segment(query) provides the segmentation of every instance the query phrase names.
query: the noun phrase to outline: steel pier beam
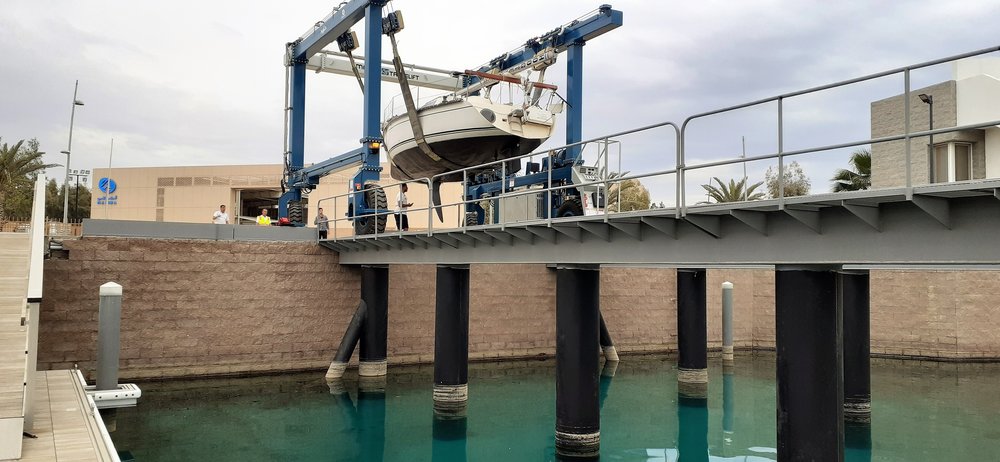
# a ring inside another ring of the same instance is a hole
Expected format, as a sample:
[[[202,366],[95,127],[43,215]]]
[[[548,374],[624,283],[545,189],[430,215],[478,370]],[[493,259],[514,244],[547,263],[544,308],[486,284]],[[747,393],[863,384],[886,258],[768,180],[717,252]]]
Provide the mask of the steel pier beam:
[[[600,271],[598,266],[561,266],[557,266],[556,310],[556,429],[555,442],[557,455],[573,457],[596,457],[599,453],[600,437],[599,382],[599,297]]]
[[[343,336],[340,344],[326,375],[326,379],[337,379],[341,378],[360,338],[367,307],[363,299],[355,312]]]
[[[775,275],[776,301],[777,398],[777,429],[778,461],[844,461],[843,376],[841,333],[841,310],[838,301],[838,275],[833,269],[820,267],[777,267]]]
[[[619,357],[602,314],[600,314],[600,346],[604,356],[607,361],[619,361]]]
[[[386,376],[387,342],[388,275],[388,266],[362,266],[361,290],[363,303],[367,306],[360,341],[360,352],[359,375],[369,377]]]
[[[871,422],[870,351],[870,274],[865,272],[845,272],[841,274],[841,295],[843,315],[844,408],[844,416],[848,421],[859,422]]]
[[[705,397],[707,393],[708,374],[707,363],[707,317],[706,308],[707,302],[706,283],[707,277],[705,269],[677,269],[677,321],[679,357],[678,362],[678,380],[680,393],[693,397]]]
[[[469,324],[469,288],[470,274],[468,265],[438,265],[437,270],[436,294],[434,369],[434,381],[433,396],[435,413],[445,415],[464,415],[468,397],[468,346]]]

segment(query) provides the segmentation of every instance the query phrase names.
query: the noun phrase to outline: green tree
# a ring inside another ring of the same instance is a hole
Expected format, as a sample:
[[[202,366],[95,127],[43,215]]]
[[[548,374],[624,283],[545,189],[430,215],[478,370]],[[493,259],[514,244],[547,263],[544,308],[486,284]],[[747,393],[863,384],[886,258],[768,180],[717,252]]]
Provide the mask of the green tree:
[[[803,196],[810,193],[811,182],[804,172],[803,168],[799,165],[796,160],[784,166],[783,172],[784,182],[784,197]],[[765,180],[770,198],[779,198],[779,177],[777,168],[772,166],[765,173]]]
[[[867,190],[871,187],[871,152],[867,149],[862,148],[852,152],[849,162],[852,168],[851,170],[841,169],[837,170],[834,176],[831,180],[833,183],[832,192]]]
[[[638,179],[630,179],[613,184],[607,192],[608,210],[612,212],[622,212],[640,210],[644,210],[649,208],[650,200],[648,190],[642,185]]]
[[[31,191],[35,180],[40,172],[47,168],[57,166],[57,164],[45,164],[42,159],[43,154],[38,150],[39,144],[35,138],[26,143],[22,139],[12,146],[6,143],[0,144],[0,222],[5,221],[8,215],[8,210],[24,208],[26,201],[30,213]]]
[[[91,206],[91,191],[86,185],[80,184],[78,188],[74,181],[69,188],[69,217],[74,220],[86,218],[90,218]]]
[[[56,181],[55,179],[50,179],[46,184],[46,217],[61,219],[63,208],[63,190]]]
[[[731,178],[728,184],[724,183],[717,176],[711,179],[717,184],[712,183],[701,185],[706,191],[710,199],[700,203],[710,203],[713,198],[716,203],[722,203],[759,200],[764,198],[763,192],[756,192],[756,189],[761,186],[764,182],[758,182],[748,187],[746,185],[748,179],[744,177],[739,182]]]

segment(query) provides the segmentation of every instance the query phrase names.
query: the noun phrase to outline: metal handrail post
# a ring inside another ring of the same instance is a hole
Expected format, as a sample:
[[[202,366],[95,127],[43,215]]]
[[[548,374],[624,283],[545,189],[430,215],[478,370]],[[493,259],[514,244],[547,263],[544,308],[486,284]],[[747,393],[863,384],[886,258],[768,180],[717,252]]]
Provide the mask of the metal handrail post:
[[[610,177],[608,157],[609,157],[607,149],[608,147],[608,138],[603,139],[604,145],[604,169],[605,173],[604,184],[605,205],[604,210],[604,222],[607,223],[609,219],[610,207],[608,207],[608,202],[610,190],[609,186],[610,182],[608,181]],[[618,212],[621,212],[621,195],[622,183],[619,181],[618,196],[618,200],[617,204],[618,208]],[[621,173],[620,168],[617,174]],[[585,210],[583,215],[586,215]]]
[[[506,185],[507,181],[506,176],[506,161],[501,164],[501,193],[497,200],[497,203],[494,212],[494,214],[498,215],[499,220],[498,220],[501,226],[501,230],[505,230],[505,220],[502,215],[501,210],[503,206],[502,202],[502,198],[506,195]]]
[[[434,181],[432,177],[427,180],[429,202],[430,202],[428,209],[428,231],[427,235],[429,236],[433,235],[434,230],[433,227],[433,213],[434,209],[433,202],[433,185]]]
[[[777,100],[777,134],[778,156],[778,206],[779,210],[784,210],[785,206],[784,201],[785,196],[784,191],[785,185],[783,155],[783,97],[779,97]]]
[[[679,159],[683,150],[683,140],[681,132],[674,124],[675,134],[675,147],[677,158]],[[679,209],[679,197],[675,194],[675,217],[680,218]],[[681,183],[678,171],[678,166],[675,162],[675,182],[677,185],[678,190]]]
[[[552,190],[553,186],[552,181],[553,155],[554,151],[550,150],[547,154],[547,181],[546,188],[547,200],[545,205],[547,220],[547,227],[552,227]]]
[[[906,196],[907,200],[912,200],[913,196],[912,172],[911,135],[910,119],[911,115],[910,100],[911,83],[910,78],[910,68],[905,68],[904,73],[904,137],[906,184]],[[928,171],[928,181],[930,178],[930,171]]]
[[[676,155],[675,167],[676,175],[675,212],[675,218],[679,219],[683,217],[684,207],[686,206],[684,194],[685,194],[685,184],[684,167],[686,128],[688,123],[691,119],[689,118],[683,122],[678,139],[678,147]]]
[[[461,226],[462,232],[465,233],[466,231],[469,211],[468,210],[469,199],[466,194],[468,190],[468,171],[463,169],[462,194],[462,211],[465,213],[462,213]]]

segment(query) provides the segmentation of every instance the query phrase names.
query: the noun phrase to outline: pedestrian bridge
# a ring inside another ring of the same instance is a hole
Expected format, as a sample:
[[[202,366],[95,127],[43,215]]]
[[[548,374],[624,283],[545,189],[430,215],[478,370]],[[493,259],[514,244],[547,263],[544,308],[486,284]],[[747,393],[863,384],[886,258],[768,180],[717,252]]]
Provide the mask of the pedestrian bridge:
[[[434,263],[543,263],[668,264],[695,266],[762,264],[843,264],[870,267],[885,265],[994,265],[1000,263],[1000,246],[992,245],[1000,225],[1000,180],[983,181],[914,187],[911,195],[904,189],[837,193],[773,200],[694,206],[684,211],[673,209],[654,209],[645,211],[438,230],[349,237],[320,241],[324,245],[340,252],[343,264]]]
[[[1000,146],[991,146],[1000,125],[1000,111],[985,109],[969,116],[976,104],[967,98],[971,87],[953,81],[948,94],[935,85],[919,89],[911,88],[910,72],[996,52],[1000,47],[994,47],[693,115],[678,123],[668,121],[524,156],[523,161],[552,165],[561,148],[590,152],[598,179],[578,185],[560,185],[550,176],[532,188],[506,189],[489,199],[493,225],[442,227],[430,206],[409,210],[410,224],[420,231],[351,236],[351,219],[343,215],[351,192],[318,200],[318,205],[332,211],[331,238],[319,243],[339,252],[343,264],[433,263],[440,264],[493,263],[669,264],[682,266],[835,264],[867,268],[886,265],[1000,265],[1000,246],[990,245],[1000,225],[1000,169]],[[831,157],[846,150],[867,148],[882,170],[869,170],[870,179],[895,186],[867,190],[784,197],[790,162],[807,154],[810,162],[845,162]],[[829,98],[844,89],[857,97],[856,86],[884,82],[895,77],[900,85],[868,96],[861,106],[871,106],[872,132],[867,139],[844,139],[850,136],[834,132],[801,136],[801,119],[785,114],[804,111],[801,103]],[[533,211],[530,204],[546,204],[565,187],[597,186],[610,204],[629,179],[661,186],[673,186],[672,207],[616,213],[608,207],[589,215],[557,218],[540,205]],[[777,198],[712,204],[696,203],[687,197],[718,172],[727,180],[741,166],[746,181],[746,164],[777,166]],[[762,155],[714,156],[705,152],[703,122],[716,129],[708,137],[740,140],[741,119],[749,113],[776,126],[776,136],[770,142],[777,150]],[[971,153],[961,178],[948,178],[947,170],[957,170],[958,160],[943,160],[939,148],[957,140],[968,144]],[[933,119],[932,99],[921,92],[941,92],[933,98],[942,105],[955,98],[959,117]],[[476,208],[471,201],[445,202],[442,208],[457,218]],[[428,196],[439,177],[408,181],[410,189],[426,188]],[[380,185],[392,199],[400,188],[400,183]],[[483,166],[462,172],[464,187]],[[979,179],[932,183],[928,179],[944,175],[942,179]],[[491,166],[507,179],[503,163]],[[959,102],[954,84],[967,93]],[[796,136],[789,135],[786,126],[800,129]],[[622,166],[622,158],[643,160]],[[786,149],[785,145],[808,146],[800,149]],[[636,145],[636,153],[621,154]],[[999,79],[983,74],[991,83]],[[817,140],[838,142],[820,145]]]

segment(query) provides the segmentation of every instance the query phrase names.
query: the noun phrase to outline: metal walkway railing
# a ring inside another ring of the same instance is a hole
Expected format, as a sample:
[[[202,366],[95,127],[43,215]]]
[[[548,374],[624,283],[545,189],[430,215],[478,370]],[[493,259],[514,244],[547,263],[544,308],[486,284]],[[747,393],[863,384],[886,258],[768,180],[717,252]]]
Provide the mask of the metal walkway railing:
[[[850,213],[870,219],[872,215],[869,210],[848,202],[859,200],[878,204],[892,198],[917,203],[925,210],[941,209],[935,200],[920,195],[917,191],[968,191],[974,196],[984,189],[983,180],[946,184],[915,184],[911,143],[916,138],[998,126],[1000,119],[964,125],[922,130],[913,130],[910,104],[912,71],[999,51],[999,46],[917,64],[693,115],[679,124],[667,121],[519,157],[513,159],[547,158],[549,163],[560,150],[579,146],[585,153],[637,134],[662,139],[661,146],[673,146],[673,157],[668,150],[660,153],[659,160],[644,162],[649,171],[623,174],[619,167],[618,176],[609,175],[608,155],[603,158],[604,177],[590,183],[501,191],[500,195],[488,198],[501,204],[518,198],[543,195],[547,203],[551,203],[551,196],[561,189],[598,184],[607,192],[615,185],[630,180],[665,179],[674,183],[675,191],[673,202],[665,208],[618,213],[605,206],[600,216],[561,218],[551,216],[550,207],[542,207],[537,218],[510,218],[501,212],[493,225],[467,226],[462,219],[455,227],[436,223],[432,206],[409,209],[411,224],[423,230],[408,233],[397,230],[361,236],[345,235],[344,228],[336,224],[351,219],[344,217],[348,197],[368,191],[351,192],[321,199],[321,205],[332,202],[331,236],[328,245],[343,251],[396,248],[400,241],[412,243],[440,242],[453,240],[475,242],[475,238],[454,237],[456,233],[467,234],[471,230],[480,230],[492,236],[499,232],[510,232],[502,240],[516,239],[516,234],[549,236],[553,228],[557,232],[567,223],[592,223],[596,221],[625,229],[634,227],[621,225],[623,219],[641,217],[645,224],[671,215],[675,220],[700,221],[701,217],[719,210],[748,224],[759,224],[760,219],[754,212],[772,209],[780,211],[792,208],[788,213],[812,225],[818,220],[818,205],[832,201],[844,203]],[[890,76],[902,76],[903,127],[900,133],[790,150],[786,148],[784,103],[793,98],[883,78]],[[841,193],[791,197],[785,195],[786,160],[794,156],[903,141],[905,154],[903,183],[897,187],[854,194]],[[710,116],[721,115],[767,104],[774,104],[777,127],[776,140],[777,150],[766,154],[691,163],[686,153],[691,123]],[[717,204],[692,204],[688,197],[688,188],[701,185],[688,180],[688,175],[693,172],[757,161],[777,161],[778,195],[770,200]],[[469,181],[470,172],[497,165],[505,178],[506,174],[505,160],[461,170],[463,188]],[[423,185],[429,193],[442,176],[456,174],[449,173],[404,183],[414,186]],[[471,201],[460,200],[443,203],[442,208],[458,211],[458,217],[463,217]],[[402,182],[380,185],[391,199]],[[443,239],[434,239],[438,234],[446,234]],[[378,242],[394,238],[395,243]],[[537,231],[542,225],[550,231]],[[663,160],[664,154],[674,162]]]

